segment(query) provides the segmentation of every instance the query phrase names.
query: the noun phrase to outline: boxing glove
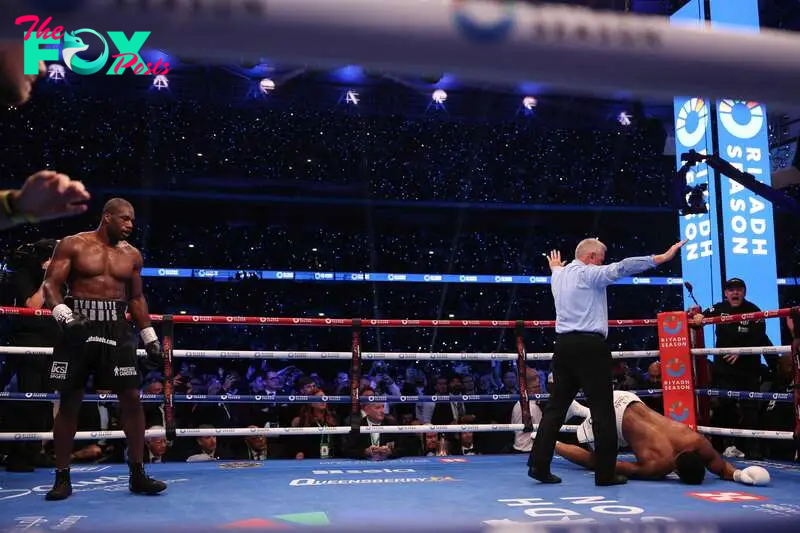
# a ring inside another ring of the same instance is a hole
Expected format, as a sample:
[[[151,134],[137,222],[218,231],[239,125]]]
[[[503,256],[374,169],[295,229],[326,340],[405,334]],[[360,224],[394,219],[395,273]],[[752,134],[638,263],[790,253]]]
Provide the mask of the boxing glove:
[[[767,485],[770,481],[770,476],[767,470],[758,466],[751,466],[741,470],[736,470],[733,475],[734,481],[748,485],[755,485],[760,486]]]
[[[154,330],[151,326],[141,331],[140,335],[145,345],[145,350],[147,357],[145,364],[148,370],[163,371],[163,352],[160,343]]]
[[[88,337],[88,319],[80,314],[75,312],[65,304],[60,304],[53,307],[52,314],[55,319],[61,326],[64,333],[65,339],[69,344],[76,345],[84,343]]]

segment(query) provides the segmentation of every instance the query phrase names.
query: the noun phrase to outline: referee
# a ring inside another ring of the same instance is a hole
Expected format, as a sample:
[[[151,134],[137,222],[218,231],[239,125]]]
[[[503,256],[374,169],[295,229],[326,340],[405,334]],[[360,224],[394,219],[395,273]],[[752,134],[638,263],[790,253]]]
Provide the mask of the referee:
[[[601,486],[624,484],[628,479],[615,473],[617,449],[617,433],[613,401],[611,367],[612,363],[611,352],[605,341],[608,331],[608,317],[606,287],[622,277],[642,272],[673,259],[686,241],[678,242],[663,254],[630,258],[604,266],[606,246],[597,239],[585,239],[576,246],[575,261],[565,266],[559,251],[551,250],[548,260],[552,273],[551,286],[556,308],[556,328],[557,338],[552,362],[555,384],[551,397],[545,408],[528,462],[529,476],[543,483],[560,483],[561,479],[550,472],[556,439],[569,407],[581,388],[589,401],[596,447],[595,484]]]

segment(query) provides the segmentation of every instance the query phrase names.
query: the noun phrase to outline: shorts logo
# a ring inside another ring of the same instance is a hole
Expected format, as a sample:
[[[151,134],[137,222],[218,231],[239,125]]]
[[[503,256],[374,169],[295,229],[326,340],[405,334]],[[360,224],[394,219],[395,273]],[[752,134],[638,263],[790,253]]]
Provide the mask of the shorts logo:
[[[53,362],[51,369],[50,379],[66,380],[68,371],[68,362]]]
[[[109,339],[103,337],[95,336],[91,336],[86,339],[86,343],[101,343],[106,344],[112,346],[117,346],[117,342],[115,340]]]
[[[114,375],[118,377],[127,376],[138,376],[137,369],[134,367],[114,367]]]

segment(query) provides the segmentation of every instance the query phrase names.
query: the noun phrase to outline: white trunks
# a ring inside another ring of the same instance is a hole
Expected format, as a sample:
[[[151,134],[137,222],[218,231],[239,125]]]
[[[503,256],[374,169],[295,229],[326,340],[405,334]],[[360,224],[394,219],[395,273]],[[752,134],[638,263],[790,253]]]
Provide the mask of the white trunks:
[[[641,402],[641,399],[633,393],[626,391],[613,391],[613,397],[619,447],[625,447],[629,444],[623,439],[622,426],[623,416],[628,406],[632,403]],[[588,416],[579,427],[577,431],[577,438],[580,443],[588,443],[594,448],[594,438],[592,422],[592,418]]]

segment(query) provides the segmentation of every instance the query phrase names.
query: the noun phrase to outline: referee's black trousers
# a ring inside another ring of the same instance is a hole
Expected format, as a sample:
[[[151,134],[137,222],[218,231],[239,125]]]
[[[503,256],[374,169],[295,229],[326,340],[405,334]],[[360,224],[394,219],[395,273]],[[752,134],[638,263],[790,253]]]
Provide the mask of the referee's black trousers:
[[[559,335],[556,341],[552,365],[554,381],[550,399],[546,405],[528,461],[528,466],[543,475],[549,473],[557,439],[569,408],[579,390],[583,389],[588,401],[593,423],[593,430],[595,441],[595,481],[607,481],[614,478],[618,443],[613,398],[611,352],[602,336],[589,333],[568,333]]]

